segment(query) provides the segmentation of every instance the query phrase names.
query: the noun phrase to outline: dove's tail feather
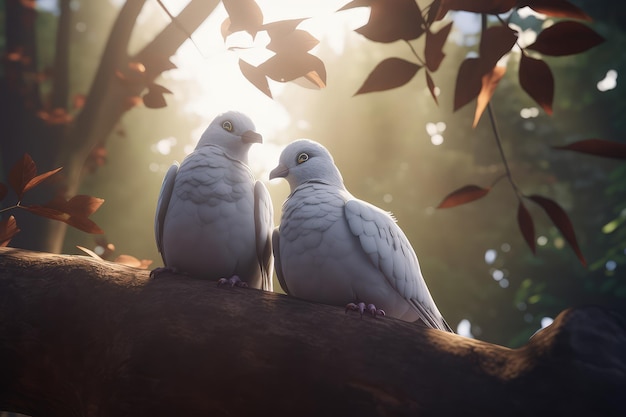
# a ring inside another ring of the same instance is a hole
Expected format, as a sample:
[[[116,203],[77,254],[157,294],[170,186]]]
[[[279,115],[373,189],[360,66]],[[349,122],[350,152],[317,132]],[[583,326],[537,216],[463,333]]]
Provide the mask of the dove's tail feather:
[[[414,299],[410,299],[411,303],[416,307],[418,314],[426,326],[448,332],[455,333],[452,329],[448,324],[443,317],[437,317],[430,311],[426,308],[418,301]]]

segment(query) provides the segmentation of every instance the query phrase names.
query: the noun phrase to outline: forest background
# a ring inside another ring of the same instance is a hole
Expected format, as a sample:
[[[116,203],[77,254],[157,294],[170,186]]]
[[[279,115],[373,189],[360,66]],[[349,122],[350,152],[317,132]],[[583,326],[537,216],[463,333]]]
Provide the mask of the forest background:
[[[228,14],[221,3],[170,61],[175,65],[156,80],[165,89],[165,107],[131,102],[113,132],[90,151],[77,194],[101,197],[105,203],[89,217],[106,233],[90,234],[68,227],[60,252],[83,255],[79,245],[112,260],[127,254],[144,261],[142,266],[151,268],[162,265],[153,237],[153,217],[162,176],[174,159],[180,161],[191,151],[208,122],[219,112],[235,108],[251,115],[266,142],[251,149],[251,168],[267,184],[274,202],[276,225],[289,187],[283,182],[268,182],[267,173],[277,162],[281,147],[301,136],[323,142],[331,151],[350,192],[393,213],[415,248],[428,286],[448,322],[462,334],[511,347],[523,345],[529,336],[568,306],[599,304],[625,310],[626,298],[626,165],[620,160],[554,149],[584,139],[597,138],[624,143],[626,96],[619,77],[626,64],[626,7],[618,2],[571,0],[594,20],[585,23],[606,40],[581,54],[544,58],[555,76],[553,115],[549,115],[519,87],[515,52],[509,58],[508,69],[491,99],[506,159],[517,185],[528,195],[539,194],[557,201],[571,220],[586,267],[548,216],[537,206],[526,204],[535,224],[536,254],[532,252],[518,226],[516,192],[502,180],[482,199],[452,208],[436,208],[447,194],[469,183],[488,187],[506,171],[486,113],[474,129],[475,104],[471,103],[453,112],[456,76],[462,61],[477,50],[481,25],[479,14],[452,12],[445,19],[455,21],[444,49],[446,58],[432,76],[440,90],[436,104],[424,76],[417,76],[405,85],[386,91],[355,95],[373,68],[386,57],[411,57],[405,42],[374,43],[353,30],[368,22],[365,7],[336,12],[347,1],[309,2],[258,1],[266,21],[313,16],[300,25],[321,41],[311,52],[324,62],[327,77],[325,89],[308,89],[294,83],[270,82],[273,99],[257,89],[240,73],[239,58],[260,62],[269,55],[248,37],[229,36],[225,43],[219,28]],[[122,2],[35,1],[36,57],[30,63],[40,108],[34,113],[43,125],[58,124],[60,129],[82,108]],[[182,7],[174,2],[148,1],[135,22],[129,52],[139,51],[167,25]],[[2,182],[8,183],[8,172],[26,150],[42,172],[58,167],[47,156],[56,138],[33,135],[28,149],[6,146],[13,131],[0,131]],[[57,59],[59,25],[68,26],[67,94],[59,99],[69,104],[67,114],[54,114],[51,104],[56,94],[48,76]],[[13,212],[20,230],[9,245],[34,249],[50,247],[36,240],[47,226],[28,211]],[[531,35],[545,23],[534,15],[518,15],[510,20]],[[3,32],[0,45],[5,62],[0,76],[6,89],[11,59]],[[25,202],[42,204],[50,187],[41,184],[42,191],[24,196]],[[2,127],[15,109],[3,90]],[[7,28],[7,14],[11,0],[0,1],[0,23]],[[71,21],[60,22],[60,7],[70,7]],[[1,202],[5,208],[14,203],[10,195]]]

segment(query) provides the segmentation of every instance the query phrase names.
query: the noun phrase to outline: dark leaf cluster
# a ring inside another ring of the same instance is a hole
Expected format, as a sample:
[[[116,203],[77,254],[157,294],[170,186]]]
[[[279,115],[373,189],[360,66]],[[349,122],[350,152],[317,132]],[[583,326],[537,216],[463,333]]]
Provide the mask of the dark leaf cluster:
[[[99,234],[103,233],[99,226],[89,218],[102,204],[105,200],[85,195],[76,195],[68,200],[60,194],[48,202],[42,205],[26,205],[21,202],[26,193],[41,184],[60,171],[62,167],[37,175],[37,167],[31,156],[25,153],[21,160],[16,163],[10,170],[8,181],[9,185],[17,197],[16,204],[1,210],[0,212],[6,212],[13,209],[20,208],[36,215],[63,222],[80,230],[88,233]],[[15,217],[12,215],[0,221],[0,246],[7,246],[10,241],[19,231]],[[0,182],[0,202],[8,195],[9,188],[4,184]]]

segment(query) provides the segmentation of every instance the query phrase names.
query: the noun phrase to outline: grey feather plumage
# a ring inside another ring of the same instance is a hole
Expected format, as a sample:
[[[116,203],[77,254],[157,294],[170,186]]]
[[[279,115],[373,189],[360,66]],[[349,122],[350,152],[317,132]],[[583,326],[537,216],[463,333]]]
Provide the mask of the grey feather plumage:
[[[155,234],[157,245],[166,267],[192,276],[216,280],[237,275],[252,287],[272,291],[273,258],[271,252],[271,234],[273,227],[273,210],[269,194],[263,183],[256,181],[247,164],[247,154],[252,143],[261,141],[261,136],[254,132],[254,125],[248,117],[238,112],[227,112],[217,117],[206,130],[196,148],[180,165],[174,164],[168,171],[164,179],[158,201],[155,222]]]
[[[343,184],[343,180],[329,152],[320,144],[307,140],[298,140],[287,146],[281,154],[279,165],[271,174],[271,178],[285,177],[291,186],[291,193],[284,203],[280,226],[273,233],[275,265],[279,281],[288,294],[322,303],[342,306],[352,302],[373,303],[389,315],[408,321],[420,320],[429,327],[452,331],[440,313],[427,287],[421,272],[418,259],[408,239],[390,214],[350,194]]]

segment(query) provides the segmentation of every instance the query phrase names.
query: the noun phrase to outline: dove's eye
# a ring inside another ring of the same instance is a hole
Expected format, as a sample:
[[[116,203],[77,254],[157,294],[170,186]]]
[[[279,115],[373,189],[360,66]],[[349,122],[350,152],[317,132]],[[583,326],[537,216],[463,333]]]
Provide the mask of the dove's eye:
[[[228,132],[232,132],[233,128],[233,126],[232,122],[227,120],[228,121],[224,121],[222,125],[223,129],[227,130]]]
[[[306,153],[300,153],[297,158],[297,163],[300,164],[304,163],[305,162],[309,159],[309,155]]]

